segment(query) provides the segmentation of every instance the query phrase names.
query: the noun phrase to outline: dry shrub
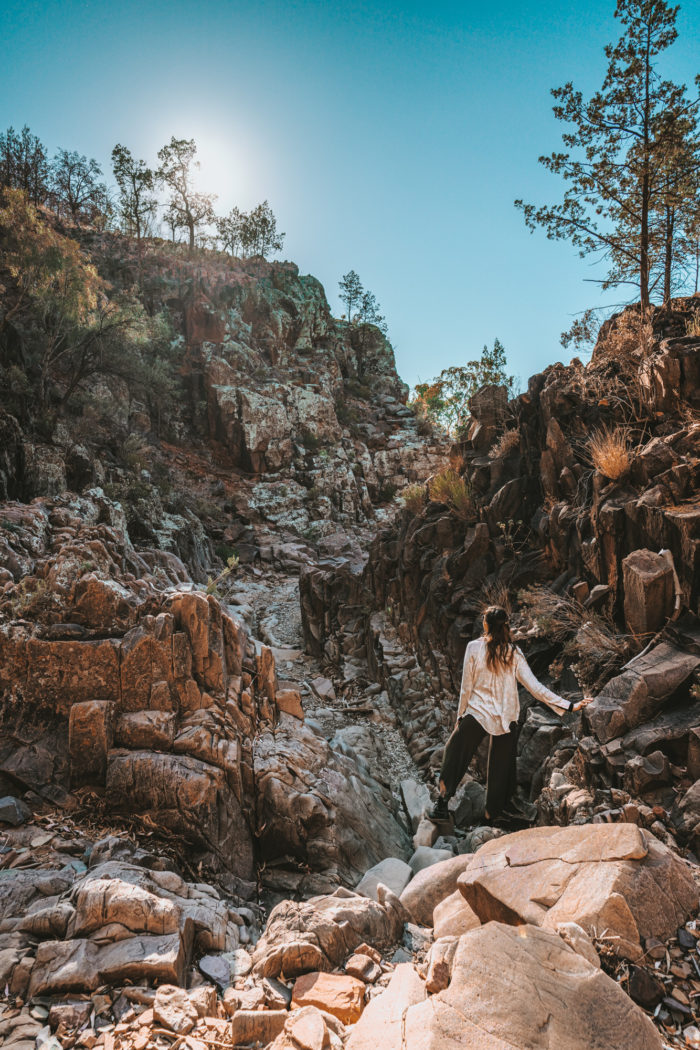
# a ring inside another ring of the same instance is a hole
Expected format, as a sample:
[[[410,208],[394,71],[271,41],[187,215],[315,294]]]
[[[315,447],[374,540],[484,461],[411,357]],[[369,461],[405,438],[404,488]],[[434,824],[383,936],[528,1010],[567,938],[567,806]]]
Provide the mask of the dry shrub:
[[[696,311],[691,318],[686,321],[686,334],[693,337],[700,337],[700,312]]]
[[[427,494],[425,485],[417,483],[405,486],[399,493],[399,498],[410,512],[416,515],[421,511],[426,502],[426,498]]]
[[[496,441],[489,451],[488,455],[490,459],[495,459],[504,458],[520,446],[520,431],[515,429],[510,429],[504,431]]]
[[[465,479],[451,469],[447,469],[431,478],[428,483],[430,499],[446,505],[465,521],[472,520],[475,516],[475,509],[471,491],[469,486]]]
[[[603,325],[594,352],[594,360],[605,358],[628,359],[643,356],[650,348],[653,337],[653,329],[650,321],[646,319],[637,311],[626,310]]]
[[[633,653],[631,637],[616,632],[614,622],[606,615],[588,610],[571,597],[557,594],[547,587],[536,585],[520,592],[519,598],[524,619],[536,634],[564,644],[563,655],[584,687],[596,691],[611,677],[616,674]]]
[[[628,441],[628,434],[625,428],[619,427],[612,428],[604,427],[593,433],[588,442],[588,447],[594,467],[606,477],[612,480],[617,480],[627,473],[631,465],[631,459]]]

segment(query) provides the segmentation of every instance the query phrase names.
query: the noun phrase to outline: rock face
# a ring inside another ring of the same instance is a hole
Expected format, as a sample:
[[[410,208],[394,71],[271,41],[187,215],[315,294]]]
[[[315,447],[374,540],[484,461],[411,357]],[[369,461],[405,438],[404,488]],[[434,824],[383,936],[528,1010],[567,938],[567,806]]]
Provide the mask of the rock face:
[[[11,584],[0,603],[6,621],[0,624],[0,785],[33,791],[48,801],[63,801],[82,786],[100,789],[112,813],[143,814],[194,845],[193,856],[241,878],[250,879],[256,861],[284,856],[318,874],[315,890],[332,888],[341,881],[352,882],[389,850],[399,855],[408,853],[408,836],[394,818],[395,802],[352,758],[333,752],[323,735],[278,708],[275,658],[270,648],[254,641],[216,596],[194,589],[183,564],[151,551],[159,576],[154,575],[148,554],[135,551],[119,520],[119,509],[96,490],[91,497],[6,505],[23,527],[11,537],[13,556],[34,574],[37,622],[17,618],[16,591]]]
[[[461,893],[483,924],[492,920],[531,924],[556,930],[559,923],[575,922],[590,935],[613,938],[616,952],[635,961],[644,955],[644,942],[650,938],[665,939],[698,908],[698,892],[688,866],[651,835],[630,824],[608,825],[598,824],[560,828],[542,827],[518,832],[486,844],[476,853],[457,882]]]

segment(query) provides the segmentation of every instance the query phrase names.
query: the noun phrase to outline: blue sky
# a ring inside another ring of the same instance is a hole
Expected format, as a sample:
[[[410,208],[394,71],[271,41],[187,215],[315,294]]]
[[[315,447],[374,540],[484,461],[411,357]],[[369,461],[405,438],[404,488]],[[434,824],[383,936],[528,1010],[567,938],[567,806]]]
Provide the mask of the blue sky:
[[[512,200],[554,201],[561,187],[537,163],[537,157],[559,146],[560,127],[551,114],[550,88],[571,79],[586,92],[599,86],[604,68],[603,45],[619,35],[613,0],[569,4],[547,0],[503,0],[490,3],[328,3],[269,0],[151,0],[119,2],[4,0],[0,12],[4,60],[0,66],[0,127],[29,125],[53,152],[59,145],[97,157],[107,171],[111,147],[119,141],[150,161],[171,135],[195,138],[201,151],[201,186],[218,194],[221,211],[269,200],[286,235],[284,256],[321,279],[338,314],[337,279],[353,267],[383,305],[402,378],[412,384],[475,356],[497,336],[504,343],[512,370],[523,378],[570,354],[559,346],[559,334],[579,311],[602,302],[596,285],[586,281],[602,275],[568,246],[528,233]],[[700,9],[686,2],[679,16],[680,37],[670,53],[663,72],[689,82],[700,69]]]

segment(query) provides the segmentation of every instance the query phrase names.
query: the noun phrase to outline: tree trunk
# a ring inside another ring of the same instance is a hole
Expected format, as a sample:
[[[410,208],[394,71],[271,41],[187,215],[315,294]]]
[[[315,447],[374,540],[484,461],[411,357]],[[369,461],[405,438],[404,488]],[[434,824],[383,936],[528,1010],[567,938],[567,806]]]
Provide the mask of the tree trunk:
[[[675,217],[675,211],[671,206],[666,206],[665,231],[664,258],[664,281],[663,300],[664,304],[669,304],[671,297],[672,264],[673,254],[673,244]]]
[[[651,65],[650,56],[651,42],[650,29],[647,34],[645,61],[645,90],[643,136],[643,168],[641,214],[640,243],[640,298],[643,319],[646,314],[649,304],[649,231],[650,165],[650,113]]]

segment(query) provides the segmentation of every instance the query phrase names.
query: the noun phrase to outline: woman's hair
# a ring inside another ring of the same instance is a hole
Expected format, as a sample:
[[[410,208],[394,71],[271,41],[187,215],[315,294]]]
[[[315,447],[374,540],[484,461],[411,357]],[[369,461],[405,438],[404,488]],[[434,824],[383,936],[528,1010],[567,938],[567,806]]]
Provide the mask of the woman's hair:
[[[486,662],[490,670],[494,671],[500,667],[508,667],[512,662],[515,648],[511,638],[509,619],[506,610],[499,606],[491,606],[484,612],[484,621],[487,634],[487,655]]]

